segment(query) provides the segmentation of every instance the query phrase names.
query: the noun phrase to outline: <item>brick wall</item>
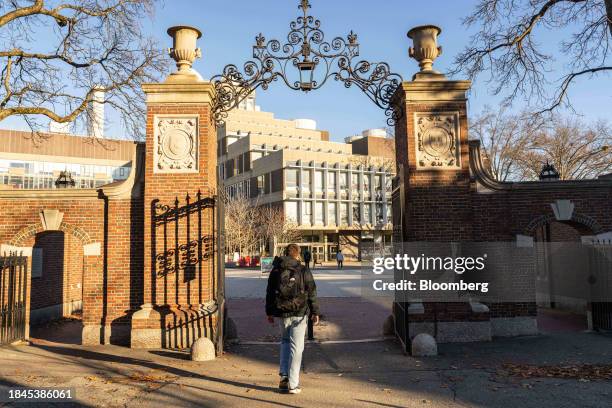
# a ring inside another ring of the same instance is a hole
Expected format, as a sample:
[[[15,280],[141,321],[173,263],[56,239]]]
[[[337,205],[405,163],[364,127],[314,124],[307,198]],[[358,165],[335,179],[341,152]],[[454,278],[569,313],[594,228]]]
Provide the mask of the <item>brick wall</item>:
[[[533,183],[529,188],[517,187],[484,188],[478,184],[478,177],[470,166],[470,149],[468,135],[467,101],[457,100],[456,95],[446,98],[441,92],[439,101],[433,93],[424,98],[424,102],[414,101],[415,96],[404,93],[405,115],[396,123],[396,154],[398,166],[403,166],[405,189],[405,223],[403,235],[405,241],[448,241],[468,242],[515,241],[517,234],[533,236],[545,225],[552,222],[551,240],[579,240],[581,235],[592,235],[612,230],[612,183],[574,183],[567,185],[556,183]],[[416,162],[415,113],[428,112],[452,112],[459,112],[460,148],[461,167],[455,170],[417,170]],[[525,285],[525,291],[534,293],[534,302],[488,304],[491,318],[528,317],[536,314],[534,277],[523,276],[517,285]],[[563,223],[554,223],[555,219],[551,204],[557,200],[571,200],[575,207],[573,220]],[[474,320],[474,316],[459,307],[448,305],[438,305],[438,319],[453,321]],[[411,319],[431,320],[434,307],[428,303],[425,314]],[[409,92],[414,83],[404,87],[403,92]]]
[[[108,197],[94,190],[50,191],[34,190],[6,193],[20,195],[27,199],[0,198],[0,244],[7,244],[18,247],[35,247],[43,249],[43,270],[41,278],[33,278],[31,288],[31,310],[72,302],[75,306],[82,300],[84,326],[102,326],[100,341],[121,344],[129,344],[129,338],[125,336],[129,331],[130,316],[143,302],[143,223],[144,213],[142,197],[135,194],[131,197]],[[46,209],[59,210],[63,215],[60,231],[44,231],[41,223],[40,212]],[[100,244],[100,255],[84,254],[84,245]],[[67,316],[72,308],[67,306],[61,311]]]

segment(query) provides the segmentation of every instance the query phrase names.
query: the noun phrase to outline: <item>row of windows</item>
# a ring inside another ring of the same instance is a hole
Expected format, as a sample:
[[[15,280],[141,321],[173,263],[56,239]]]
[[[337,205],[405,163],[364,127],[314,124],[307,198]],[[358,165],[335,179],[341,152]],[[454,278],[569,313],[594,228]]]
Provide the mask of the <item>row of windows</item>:
[[[0,184],[9,186],[15,189],[46,189],[55,188],[55,183],[61,171],[69,171],[75,183],[75,188],[96,188],[106,184],[125,179],[129,176],[130,166],[120,167],[48,162],[31,162],[0,159]]]
[[[130,167],[128,166],[120,167],[116,166],[96,165],[50,162],[27,161],[0,159],[0,174],[12,173],[16,173],[28,175],[52,175],[57,174],[61,171],[69,171],[73,176],[86,176],[90,177],[103,174],[118,179],[127,177]]]
[[[300,225],[322,225],[335,226],[362,225],[366,224],[375,225],[379,225],[391,222],[391,206],[382,203],[372,204],[356,202],[338,202],[306,201],[285,201],[285,215],[288,219]]]
[[[6,175],[0,174],[0,184],[7,185],[14,189],[51,189],[56,187],[55,182],[58,177],[42,176]],[[73,177],[75,184],[75,188],[97,188],[103,185],[111,183],[115,180],[111,178],[95,178]]]
[[[285,169],[285,184],[286,188],[300,188],[305,192],[312,190],[316,192],[330,191],[343,190],[348,190],[350,185],[352,192],[364,190],[364,192],[377,191],[382,191],[384,186],[385,190],[390,191],[392,187],[392,180],[391,175],[386,175],[385,177],[381,174],[354,172],[346,172],[329,170],[326,178],[324,170],[292,169]]]

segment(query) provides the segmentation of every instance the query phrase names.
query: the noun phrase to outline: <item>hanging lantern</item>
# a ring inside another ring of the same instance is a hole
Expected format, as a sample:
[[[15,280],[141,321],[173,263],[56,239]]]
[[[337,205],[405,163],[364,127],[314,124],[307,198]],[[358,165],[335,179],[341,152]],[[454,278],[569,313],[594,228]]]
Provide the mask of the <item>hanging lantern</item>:
[[[72,174],[68,171],[61,171],[60,174],[56,180],[55,183],[56,188],[74,188],[75,186],[75,182],[71,175]]]
[[[560,179],[560,175],[558,171],[556,169],[553,164],[551,164],[547,161],[545,165],[543,167],[539,175],[539,179],[543,181],[553,181],[558,180]]]
[[[309,91],[313,89],[313,81],[314,69],[316,64],[312,61],[303,61],[296,64],[298,68],[300,76],[300,87],[302,91]]]

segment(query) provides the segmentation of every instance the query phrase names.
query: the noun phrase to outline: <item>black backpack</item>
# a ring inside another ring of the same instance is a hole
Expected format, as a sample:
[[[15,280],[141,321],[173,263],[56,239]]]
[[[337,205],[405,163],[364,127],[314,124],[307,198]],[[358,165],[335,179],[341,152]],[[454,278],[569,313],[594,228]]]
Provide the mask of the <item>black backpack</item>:
[[[297,313],[305,308],[307,299],[304,277],[301,264],[296,266],[280,267],[280,275],[278,281],[278,287],[276,291],[276,308],[282,313]]]

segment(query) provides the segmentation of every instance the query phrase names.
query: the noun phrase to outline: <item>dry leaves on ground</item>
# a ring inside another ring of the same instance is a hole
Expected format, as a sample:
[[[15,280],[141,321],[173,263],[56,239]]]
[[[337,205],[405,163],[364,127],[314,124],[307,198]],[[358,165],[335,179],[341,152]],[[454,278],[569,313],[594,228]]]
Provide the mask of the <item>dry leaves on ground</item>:
[[[502,366],[508,375],[524,378],[533,378],[537,377],[552,378],[577,379],[582,381],[589,380],[612,380],[612,365],[595,365],[589,364],[573,365],[537,366],[533,365],[513,364],[507,363]]]

